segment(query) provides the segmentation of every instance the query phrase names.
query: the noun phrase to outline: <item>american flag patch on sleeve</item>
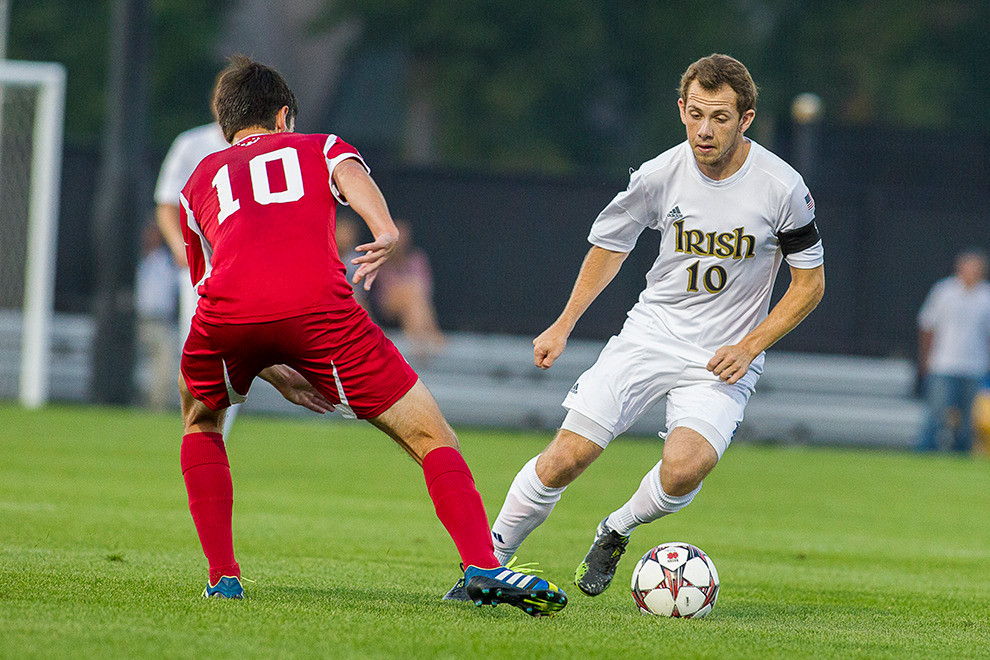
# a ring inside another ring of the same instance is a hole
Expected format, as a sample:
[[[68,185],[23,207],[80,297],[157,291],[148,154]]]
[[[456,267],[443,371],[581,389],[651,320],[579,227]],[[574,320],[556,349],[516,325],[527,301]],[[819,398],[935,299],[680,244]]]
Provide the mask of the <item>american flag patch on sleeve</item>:
[[[815,203],[810,193],[810,191],[804,198],[807,204],[807,207],[809,210],[814,209]]]

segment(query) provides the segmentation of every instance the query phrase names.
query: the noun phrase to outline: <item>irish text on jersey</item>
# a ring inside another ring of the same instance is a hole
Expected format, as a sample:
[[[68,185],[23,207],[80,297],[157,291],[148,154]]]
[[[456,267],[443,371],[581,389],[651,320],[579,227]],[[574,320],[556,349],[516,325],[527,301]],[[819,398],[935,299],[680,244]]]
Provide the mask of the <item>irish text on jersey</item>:
[[[729,232],[705,232],[700,229],[685,229],[683,220],[679,220],[672,223],[676,230],[675,243],[675,251],[677,252],[702,256],[711,256],[723,259],[748,259],[754,257],[756,240],[754,235],[746,234],[744,227],[738,227]]]

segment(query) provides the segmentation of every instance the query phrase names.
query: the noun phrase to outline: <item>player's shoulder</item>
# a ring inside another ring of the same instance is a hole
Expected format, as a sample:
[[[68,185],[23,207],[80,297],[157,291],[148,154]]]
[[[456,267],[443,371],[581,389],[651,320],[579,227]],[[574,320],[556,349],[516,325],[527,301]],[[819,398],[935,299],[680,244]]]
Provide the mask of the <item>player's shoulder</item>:
[[[286,144],[292,144],[300,147],[304,146],[319,150],[326,154],[334,150],[354,150],[354,147],[335,134],[319,133],[284,133],[279,135],[285,140]]]
[[[801,175],[788,163],[782,158],[753,140],[750,140],[751,148],[751,165],[752,171],[768,179],[772,184],[776,183],[785,191],[791,191],[803,181]]]
[[[648,182],[656,181],[671,174],[687,161],[686,157],[692,157],[688,143],[685,141],[668,149],[651,159],[644,162],[634,172]]]

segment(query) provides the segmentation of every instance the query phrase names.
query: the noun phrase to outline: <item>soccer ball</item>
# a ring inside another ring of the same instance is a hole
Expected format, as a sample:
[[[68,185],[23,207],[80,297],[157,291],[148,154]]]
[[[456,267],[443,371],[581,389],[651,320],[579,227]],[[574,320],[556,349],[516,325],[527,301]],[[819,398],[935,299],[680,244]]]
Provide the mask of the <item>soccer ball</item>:
[[[669,542],[657,546],[648,551],[639,561],[632,574],[631,587],[633,598],[641,613],[676,618],[701,618],[710,613],[717,599],[719,588],[719,577],[714,564],[706,554],[695,546],[681,542]]]

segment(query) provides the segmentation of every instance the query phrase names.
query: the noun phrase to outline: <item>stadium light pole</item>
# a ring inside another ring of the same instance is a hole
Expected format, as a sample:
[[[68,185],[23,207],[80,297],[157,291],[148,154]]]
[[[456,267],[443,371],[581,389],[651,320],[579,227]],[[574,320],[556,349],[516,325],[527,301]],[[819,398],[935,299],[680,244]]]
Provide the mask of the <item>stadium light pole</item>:
[[[822,100],[817,94],[807,92],[795,96],[791,105],[791,116],[794,123],[794,150],[795,166],[802,175],[808,185],[813,185],[818,182],[821,139],[821,124],[824,112]]]
[[[96,262],[95,330],[93,348],[92,396],[95,402],[126,405],[134,400],[135,329],[134,280],[140,243],[138,228],[151,214],[150,185],[145,154],[149,109],[150,13],[148,0],[116,0],[113,4],[106,117],[94,210],[92,240]]]

